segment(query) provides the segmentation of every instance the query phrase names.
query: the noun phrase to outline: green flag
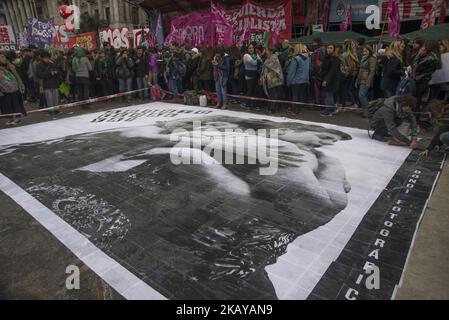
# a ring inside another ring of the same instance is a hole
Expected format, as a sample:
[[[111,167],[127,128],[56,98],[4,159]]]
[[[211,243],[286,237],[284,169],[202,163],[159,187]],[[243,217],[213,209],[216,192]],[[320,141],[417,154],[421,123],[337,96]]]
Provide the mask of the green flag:
[[[264,32],[263,36],[263,40],[262,40],[264,48],[265,47],[267,47],[269,43],[270,33],[270,31],[268,30]]]

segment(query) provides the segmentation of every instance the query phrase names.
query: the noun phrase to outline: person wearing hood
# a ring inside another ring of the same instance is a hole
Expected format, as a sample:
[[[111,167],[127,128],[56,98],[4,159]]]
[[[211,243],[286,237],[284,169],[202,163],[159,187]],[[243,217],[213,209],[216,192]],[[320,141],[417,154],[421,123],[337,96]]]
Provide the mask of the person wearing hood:
[[[225,51],[223,47],[218,48],[213,60],[212,60],[214,80],[215,80],[215,87],[218,100],[217,105],[214,107],[216,108],[222,107],[220,108],[224,110],[227,109],[227,103],[228,99],[227,94],[227,85],[229,77],[230,67],[230,59],[228,55]]]
[[[374,130],[373,139],[383,142],[388,142],[390,138],[392,138],[401,143],[408,146],[413,149],[417,149],[417,134],[418,130],[417,121],[412,111],[415,107],[417,102],[416,98],[410,95],[403,96],[394,96],[389,98],[384,101],[382,106],[373,114],[370,125],[372,130]],[[405,136],[399,132],[398,127],[401,125],[403,121],[408,121],[410,125],[411,139]]]
[[[297,44],[294,48],[294,53],[292,57],[288,60],[286,65],[287,69],[287,74],[286,85],[290,88],[292,96],[292,100],[296,102],[305,102],[307,99],[307,92],[309,83],[310,65],[310,61],[309,52],[306,46],[302,44]],[[301,105],[294,105],[295,112],[300,114],[301,110]]]
[[[89,99],[90,76],[89,72],[93,70],[93,68],[89,60],[86,56],[84,49],[81,47],[75,47],[74,52],[74,57],[72,61],[72,69],[75,75],[75,79],[78,97],[78,100],[81,101]]]
[[[264,63],[262,67],[261,78],[262,85],[265,93],[268,98],[275,100],[282,100],[284,97],[284,92],[283,88],[284,84],[284,77],[282,67],[276,53],[276,47],[273,45],[269,45],[265,50],[267,58]],[[279,104],[276,102],[271,102],[269,112],[272,113],[279,111]]]

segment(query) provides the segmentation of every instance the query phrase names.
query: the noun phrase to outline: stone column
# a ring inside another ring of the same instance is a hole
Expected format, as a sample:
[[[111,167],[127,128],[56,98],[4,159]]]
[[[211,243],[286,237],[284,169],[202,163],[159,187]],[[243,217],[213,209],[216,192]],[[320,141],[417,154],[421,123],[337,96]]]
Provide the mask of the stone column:
[[[117,0],[113,0],[113,7],[110,9],[115,13],[113,14],[114,18],[112,22],[112,23],[114,26],[115,27],[120,27],[122,23],[123,19],[120,16],[120,11],[121,11],[123,15],[123,10],[120,10],[120,7],[121,1]]]
[[[23,29],[23,25],[24,23],[21,16],[20,15],[18,7],[16,1],[10,1],[12,5],[12,10],[11,10],[13,18],[15,18],[16,22],[16,30],[21,30]]]
[[[103,4],[102,0],[98,0],[98,4],[99,18],[100,20],[105,19],[105,15],[104,11]]]
[[[8,25],[12,27],[13,27],[13,22],[9,11],[6,3],[8,1],[6,0],[6,1],[2,3],[2,6],[5,13],[7,24]]]

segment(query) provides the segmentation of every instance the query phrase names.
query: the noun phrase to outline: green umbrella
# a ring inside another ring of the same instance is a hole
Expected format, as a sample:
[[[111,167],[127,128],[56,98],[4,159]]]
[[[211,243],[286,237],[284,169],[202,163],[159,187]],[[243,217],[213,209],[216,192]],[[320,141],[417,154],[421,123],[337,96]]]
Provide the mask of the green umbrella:
[[[439,24],[424,30],[420,30],[409,33],[402,35],[402,37],[412,40],[416,39],[417,38],[421,38],[425,40],[449,40],[449,23],[444,23],[446,24]]]

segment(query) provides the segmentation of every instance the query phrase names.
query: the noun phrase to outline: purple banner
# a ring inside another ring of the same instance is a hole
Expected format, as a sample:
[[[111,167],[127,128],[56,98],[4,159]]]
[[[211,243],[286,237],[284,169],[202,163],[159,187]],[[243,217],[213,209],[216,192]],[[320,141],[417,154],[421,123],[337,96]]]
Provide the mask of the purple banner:
[[[46,21],[40,21],[37,19],[30,17],[27,21],[28,40],[30,44],[36,45],[37,47],[42,48],[47,44],[53,44],[54,29],[53,22],[55,18],[51,18]]]
[[[207,13],[191,13],[174,19],[171,23],[171,31],[165,40],[166,44],[172,41],[175,41],[180,44],[186,44],[192,46],[214,46],[213,36],[214,28],[212,21],[211,14]]]

